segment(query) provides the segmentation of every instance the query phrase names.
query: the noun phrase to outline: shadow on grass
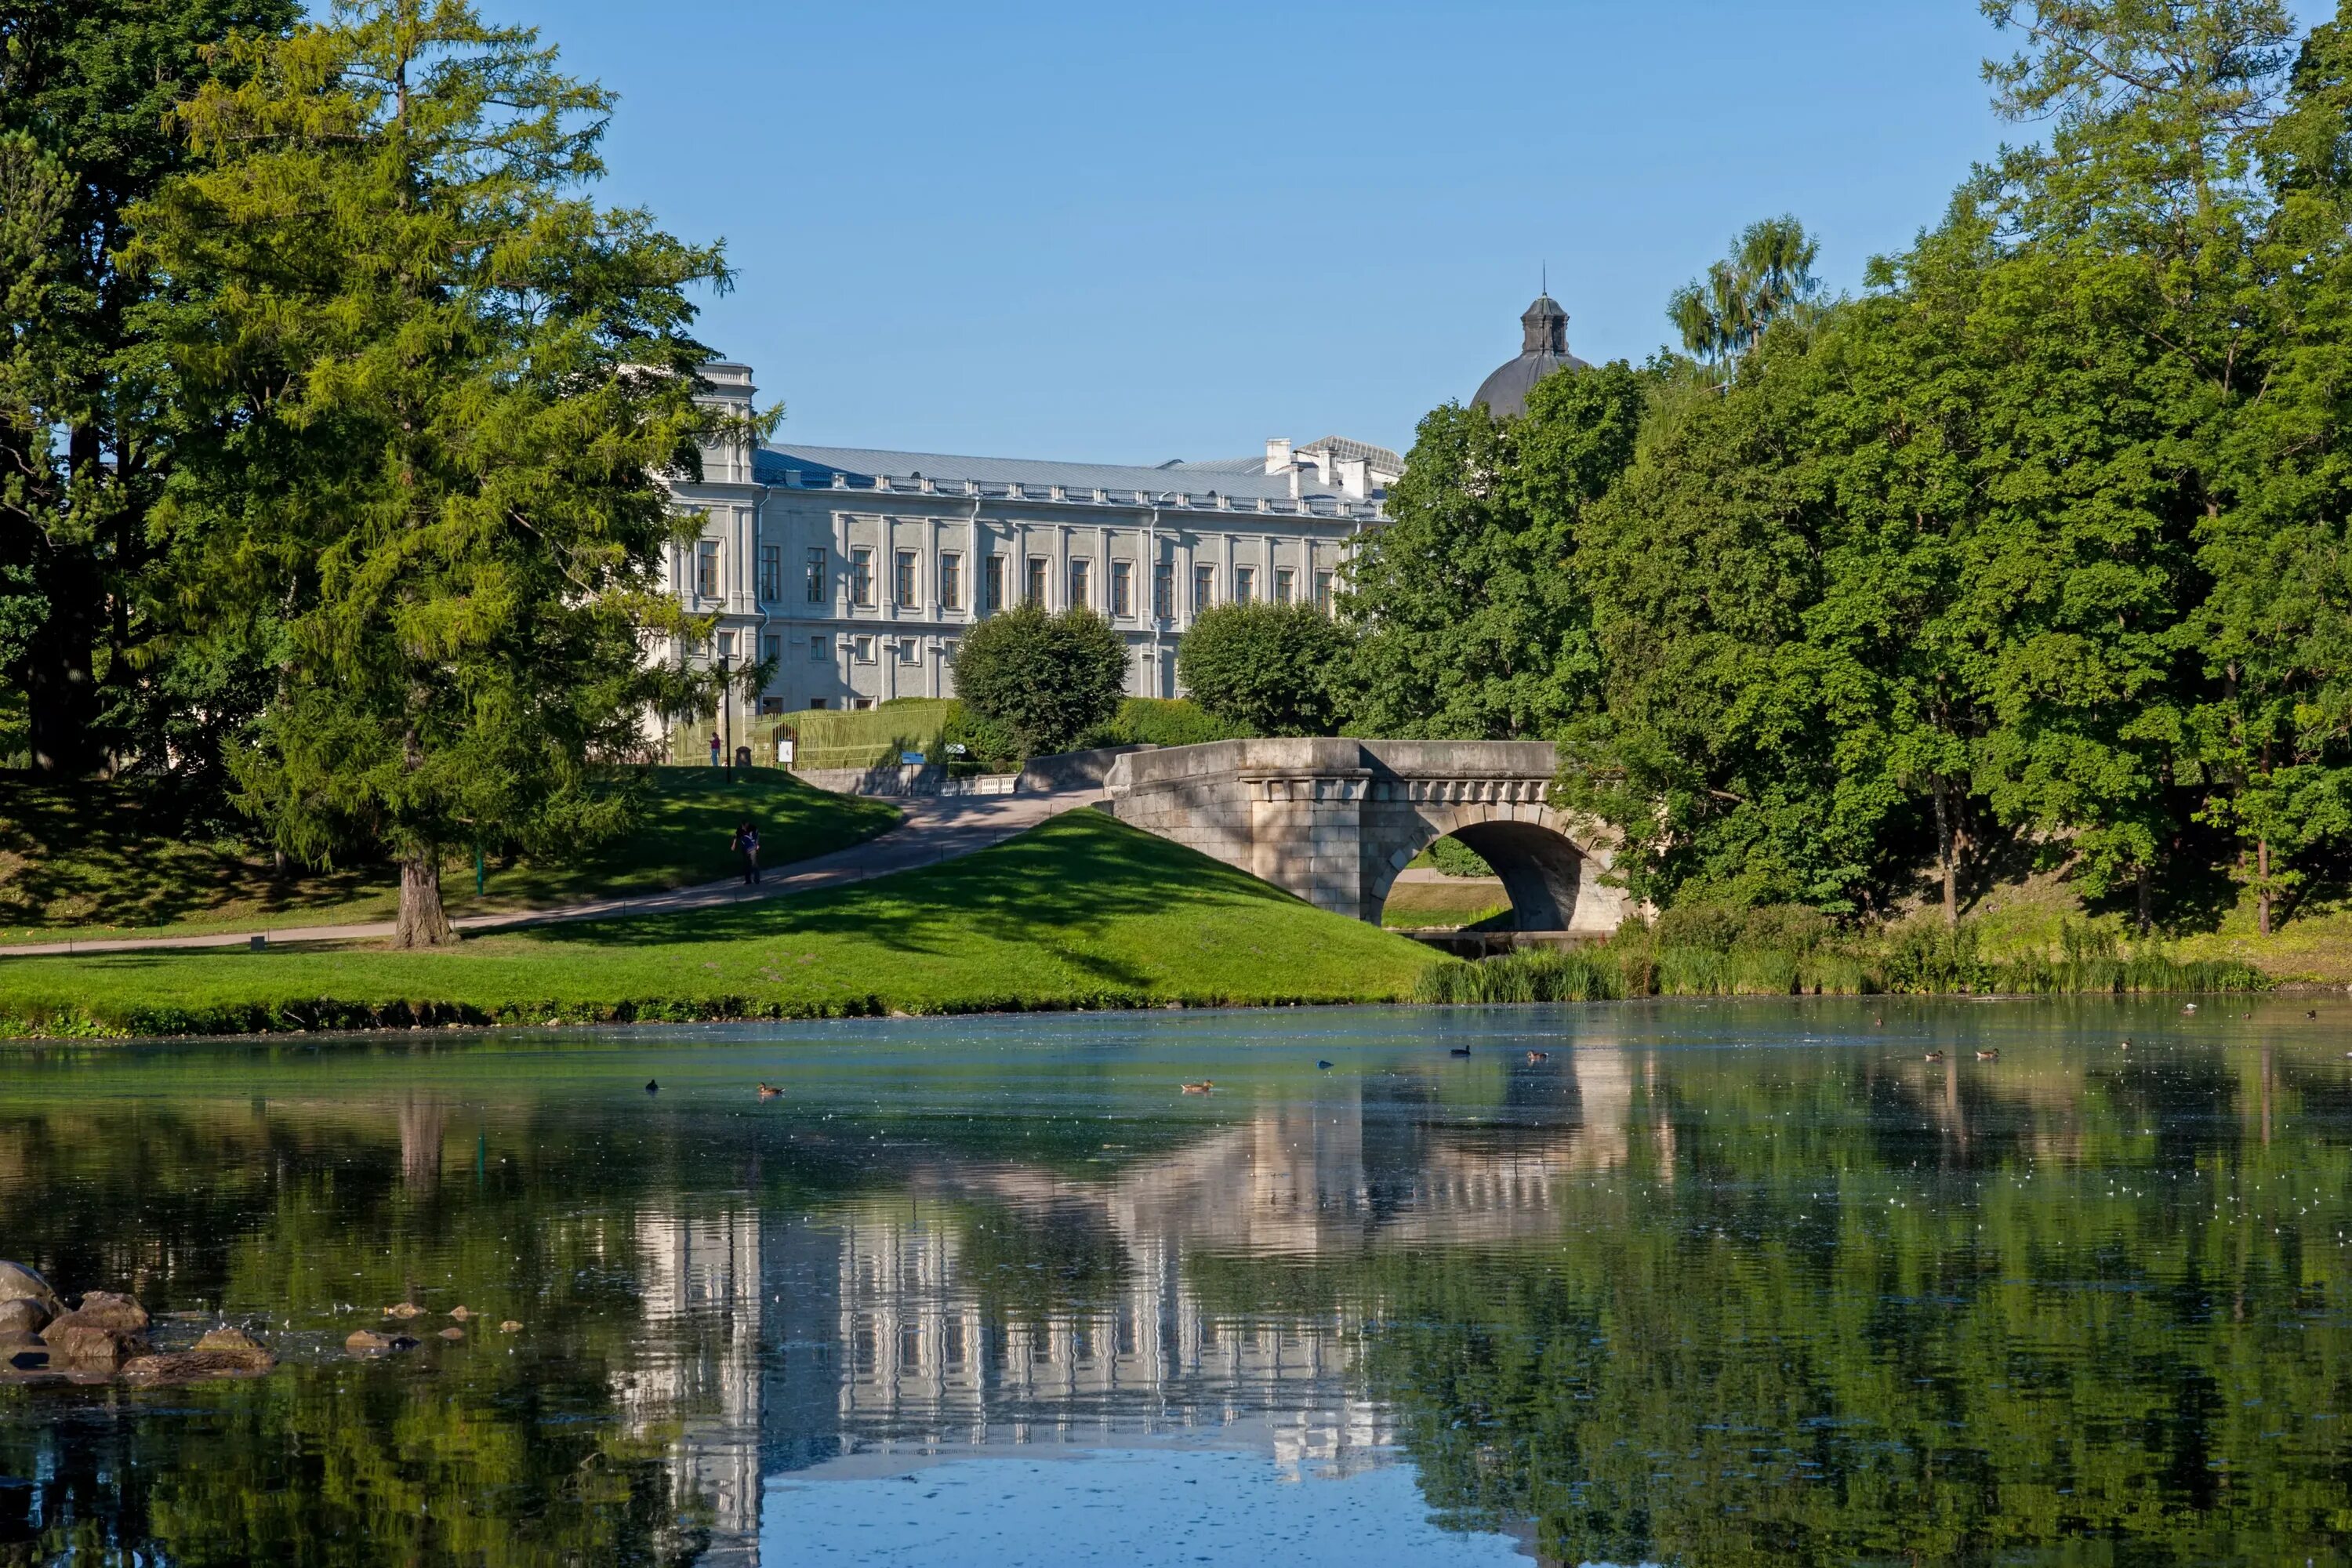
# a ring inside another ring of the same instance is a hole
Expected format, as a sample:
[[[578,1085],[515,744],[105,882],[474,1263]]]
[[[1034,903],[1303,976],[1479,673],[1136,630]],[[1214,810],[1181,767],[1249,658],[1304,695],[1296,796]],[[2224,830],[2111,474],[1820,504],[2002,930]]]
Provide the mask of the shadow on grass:
[[[67,785],[0,775],[0,927],[157,926],[196,918],[240,904],[252,914],[269,915],[346,903],[384,885],[387,874],[381,867],[362,866],[279,881],[266,853],[218,835],[211,826],[195,821],[170,794],[139,782],[79,781]]]
[[[83,781],[66,785],[0,774],[0,926],[61,931],[91,928],[136,929],[309,914],[331,919],[360,900],[392,893],[391,868],[374,861],[278,878],[268,853],[191,816],[184,802],[145,782]],[[761,825],[770,867],[848,847],[894,826],[898,813],[886,803],[830,795],[772,768],[740,771],[732,784],[714,769],[667,768],[618,777],[613,785],[636,796],[636,826],[572,857],[527,860],[494,854],[486,899],[475,898],[468,852],[459,852],[444,867],[444,892],[453,913],[511,908],[700,884],[727,878],[739,863],[729,844],[736,823],[749,819]]]

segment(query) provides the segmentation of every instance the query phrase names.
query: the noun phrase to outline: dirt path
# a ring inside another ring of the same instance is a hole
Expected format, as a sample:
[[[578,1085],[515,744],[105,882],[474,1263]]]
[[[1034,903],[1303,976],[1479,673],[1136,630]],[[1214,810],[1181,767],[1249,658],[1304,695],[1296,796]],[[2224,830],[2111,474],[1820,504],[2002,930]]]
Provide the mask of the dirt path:
[[[748,887],[733,879],[683,889],[541,909],[462,917],[453,922],[461,931],[474,933],[544,923],[682,911],[808,892],[953,859],[992,846],[1065,812],[1091,805],[1103,797],[1098,791],[1072,791],[1051,794],[963,798],[915,797],[903,801],[901,823],[875,837],[842,849],[769,870],[761,883]],[[152,950],[246,947],[259,934],[271,945],[379,939],[394,934],[393,921],[170,937],[70,940],[0,946],[0,957],[62,956]]]

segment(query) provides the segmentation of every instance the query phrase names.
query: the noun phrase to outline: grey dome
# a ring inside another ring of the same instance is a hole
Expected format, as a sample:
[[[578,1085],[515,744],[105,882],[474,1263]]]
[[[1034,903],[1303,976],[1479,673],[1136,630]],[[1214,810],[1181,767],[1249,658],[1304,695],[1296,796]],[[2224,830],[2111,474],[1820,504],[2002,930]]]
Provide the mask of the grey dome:
[[[1525,412],[1528,395],[1537,382],[1559,370],[1590,368],[1587,363],[1568,353],[1566,336],[1567,312],[1546,293],[1538,296],[1522,315],[1523,352],[1496,368],[1481,384],[1471,400],[1473,405],[1483,405],[1497,418],[1520,416]]]

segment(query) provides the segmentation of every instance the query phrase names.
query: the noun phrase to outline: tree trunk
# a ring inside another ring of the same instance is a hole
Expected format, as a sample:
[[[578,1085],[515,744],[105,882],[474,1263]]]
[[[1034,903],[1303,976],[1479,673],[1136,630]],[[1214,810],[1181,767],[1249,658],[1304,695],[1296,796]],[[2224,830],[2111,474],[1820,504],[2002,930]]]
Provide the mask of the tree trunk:
[[[1956,930],[1958,921],[1957,880],[1958,834],[1948,799],[1949,784],[1948,780],[1938,778],[1932,791],[1944,909],[1948,928]]]
[[[2137,906],[2138,929],[2143,937],[2152,930],[2152,879],[2150,868],[2144,864],[2137,868]]]
[[[454,944],[458,939],[446,914],[441,896],[437,849],[429,849],[400,861],[400,901],[394,946],[404,949]]]
[[[2266,837],[2257,841],[2258,911],[2258,933],[2265,938],[2271,934],[2273,897],[2270,882],[2270,855]]]
[[[44,622],[28,640],[22,658],[31,763],[35,772],[55,777],[81,777],[97,771],[100,756],[98,737],[99,696],[92,658],[102,593],[97,561],[86,542],[57,544],[43,541],[37,547],[34,566],[36,586],[47,603]]]

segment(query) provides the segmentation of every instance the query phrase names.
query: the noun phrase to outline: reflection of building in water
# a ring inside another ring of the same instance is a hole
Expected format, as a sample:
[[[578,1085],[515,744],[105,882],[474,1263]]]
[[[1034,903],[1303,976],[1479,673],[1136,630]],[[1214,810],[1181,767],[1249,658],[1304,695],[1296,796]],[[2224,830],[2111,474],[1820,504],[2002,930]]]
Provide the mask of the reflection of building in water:
[[[650,1334],[621,1387],[621,1407],[632,1426],[641,1430],[656,1423],[676,1423],[681,1430],[671,1453],[677,1500],[690,1511],[708,1508],[715,1534],[756,1531],[760,1479],[761,1273],[760,1224],[755,1213],[738,1211],[704,1218],[646,1213],[636,1222],[642,1309]]]
[[[842,1225],[840,1424],[845,1436],[877,1452],[1141,1436],[1255,1420],[1271,1426],[1277,1460],[1293,1471],[1307,1464],[1349,1468],[1388,1437],[1375,1409],[1348,1389],[1359,1325],[1343,1314],[1270,1320],[1221,1320],[1183,1279],[1181,1240],[1160,1237],[1126,1249],[1130,1267],[1116,1289],[1090,1307],[1046,1315],[983,1310],[980,1280],[967,1276],[954,1215],[940,1207],[896,1205],[853,1213]]]
[[[1559,1226],[1561,1181],[1627,1161],[1634,1113],[1634,1060],[1628,1053],[1584,1051],[1542,1079],[1511,1079],[1508,1091],[1543,1096],[1497,1117],[1444,1110],[1435,1080],[1401,1075],[1330,1083],[1327,1099],[1282,1105],[1097,1181],[1033,1166],[935,1155],[902,1171],[898,1192],[809,1216],[744,1210],[703,1219],[648,1214],[637,1225],[650,1344],[623,1395],[636,1422],[678,1424],[673,1458],[680,1496],[709,1510],[718,1553],[757,1534],[761,1478],[856,1451],[905,1455],[953,1447],[1091,1441],[1246,1425],[1269,1435],[1277,1461],[1290,1472],[1373,1463],[1391,1431],[1354,1375],[1366,1302],[1318,1312],[1258,1310],[1247,1276],[1225,1304],[1216,1283],[1235,1260],[1359,1255],[1370,1245],[1414,1247],[1544,1237]],[[1062,1267],[1083,1257],[1096,1289],[1074,1289]]]

